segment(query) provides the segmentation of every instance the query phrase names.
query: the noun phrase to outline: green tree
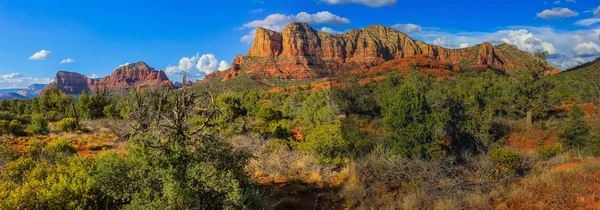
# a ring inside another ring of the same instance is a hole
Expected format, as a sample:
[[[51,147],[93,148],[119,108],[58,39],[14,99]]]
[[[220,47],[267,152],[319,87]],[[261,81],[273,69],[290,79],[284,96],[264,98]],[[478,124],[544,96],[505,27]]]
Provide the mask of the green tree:
[[[278,109],[272,104],[266,103],[267,104],[263,104],[257,113],[256,116],[266,122],[276,121],[281,119],[282,117],[282,112]]]
[[[525,112],[526,118],[526,125],[530,127],[533,125],[534,112],[543,111],[553,104],[551,104],[549,92],[554,88],[555,84],[545,76],[545,71],[544,64],[541,59],[535,59],[530,61],[526,68],[517,71],[510,76],[510,84],[508,88],[506,88],[508,97],[513,99],[511,104],[520,112]]]
[[[36,134],[45,134],[49,133],[48,122],[48,121],[44,115],[40,114],[33,114],[31,120],[30,124],[28,126],[29,131]]]
[[[576,148],[584,148],[589,137],[590,133],[590,127],[583,119],[585,112],[576,104],[571,107],[571,109],[569,112],[569,117],[570,119],[566,127],[560,132],[558,136],[564,139],[566,145]]]
[[[427,150],[441,139],[439,133],[435,132],[435,127],[439,127],[440,121],[440,113],[434,112],[428,103],[425,92],[423,89],[423,82],[415,74],[405,82],[393,90],[383,101],[382,111],[384,119],[384,128],[387,130],[385,138],[392,146],[392,152],[406,157],[425,158]]]

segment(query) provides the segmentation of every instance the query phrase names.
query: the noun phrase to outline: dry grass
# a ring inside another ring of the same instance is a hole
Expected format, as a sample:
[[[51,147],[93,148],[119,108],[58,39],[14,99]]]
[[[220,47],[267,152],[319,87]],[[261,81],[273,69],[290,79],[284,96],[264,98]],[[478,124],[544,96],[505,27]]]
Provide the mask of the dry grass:
[[[505,203],[512,209],[564,209],[587,208],[596,208],[600,207],[600,159],[594,158],[587,158],[580,160],[576,160],[566,163],[555,165],[549,168],[530,174],[511,188],[510,193],[507,197]]]
[[[247,151],[254,156],[246,168],[252,178],[264,184],[271,183],[281,183],[300,180],[305,183],[323,187],[332,186],[336,186],[344,182],[347,178],[347,174],[349,170],[336,171],[334,165],[319,164],[316,158],[312,156],[299,151],[291,150],[282,145],[255,137],[241,136],[236,136],[231,139],[232,144],[238,149]]]

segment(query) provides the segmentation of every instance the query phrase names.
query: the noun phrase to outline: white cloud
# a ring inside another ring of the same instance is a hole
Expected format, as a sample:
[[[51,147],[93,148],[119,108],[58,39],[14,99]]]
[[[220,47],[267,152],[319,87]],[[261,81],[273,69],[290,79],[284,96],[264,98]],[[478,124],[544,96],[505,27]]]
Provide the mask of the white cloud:
[[[520,49],[530,52],[540,52],[547,51],[551,55],[555,55],[559,53],[555,48],[552,43],[546,42],[539,38],[534,36],[532,33],[525,29],[521,29],[519,30],[513,30],[508,32],[508,38],[501,39],[502,41],[516,46]]]
[[[66,58],[68,59],[64,59],[59,63],[61,64],[63,64],[72,63],[76,61],[70,58]]]
[[[49,84],[53,80],[49,78],[42,78],[26,77],[24,76],[20,73],[10,73],[12,74],[8,74],[0,75],[0,89],[15,88],[24,88],[29,86],[32,84]]]
[[[322,24],[341,25],[348,24],[352,22],[347,18],[341,17],[333,14],[327,11],[323,11],[315,14],[309,14],[305,12],[302,12],[296,15],[294,20],[297,22],[305,22],[311,24]]]
[[[99,78],[99,76],[97,74],[93,73],[92,74],[90,77],[90,78],[95,79]]]
[[[566,2],[576,3],[576,0],[566,0]]]
[[[218,70],[220,71],[224,71],[229,69],[230,67],[230,66],[227,62],[223,60],[223,61],[220,62]]]
[[[435,45],[446,47],[447,47],[449,43],[448,42],[446,37],[445,36],[441,36],[443,37],[440,37],[434,40],[433,43]]]
[[[30,58],[29,56],[29,60],[43,60],[48,58],[52,56],[52,52],[45,50],[41,50],[41,51],[34,53]]]
[[[468,43],[464,43],[460,44],[459,48],[466,48],[470,46]]]
[[[593,14],[599,16],[600,16],[600,5],[598,8],[593,11]]]
[[[20,73],[13,73],[9,74],[6,74],[2,75],[2,79],[18,79],[23,77],[24,76]]]
[[[600,23],[600,18],[590,18],[588,19],[583,19],[576,22],[575,21],[575,25],[582,26],[588,26],[593,25],[597,23]]]
[[[326,27],[322,27],[320,30],[320,31],[331,34],[339,34],[342,33],[331,28]]]
[[[571,17],[575,17],[579,15],[579,13],[575,11],[570,10],[569,8],[554,8],[551,10],[545,10],[539,13],[537,13],[537,17],[539,17],[546,20],[550,20],[554,19]]]
[[[419,25],[409,23],[407,24],[397,24],[390,26],[393,28],[405,33],[422,32],[423,30],[421,26]]]
[[[214,55],[212,54],[204,54],[206,55],[202,55],[198,62],[196,66],[196,68],[207,75],[213,72],[217,69],[218,61]]]
[[[253,14],[256,13],[262,13],[263,11],[263,9],[259,8],[260,9],[256,9],[249,12]]]
[[[191,57],[183,57],[179,62],[178,66],[169,66],[165,69],[166,75],[176,76],[180,77],[187,74],[188,76],[204,78],[203,77],[218,70],[220,71],[229,69],[229,64],[223,60],[220,63],[214,54],[207,54],[201,55],[198,53]]]
[[[327,11],[323,11],[314,14],[310,14],[305,12],[301,12],[296,15],[272,14],[268,16],[261,20],[255,20],[242,25],[241,29],[246,29],[265,28],[271,30],[280,32],[284,29],[287,24],[294,22],[305,22],[309,24],[321,24],[338,25],[336,26],[352,23],[348,18],[341,17]],[[243,36],[240,40],[242,42],[251,44],[255,37],[255,30],[251,30],[248,34]]]
[[[563,69],[569,69],[578,66],[587,62],[589,62],[589,60],[586,60],[580,57],[576,57],[574,58],[569,59],[571,60],[562,61],[564,62],[560,63],[559,67]]]
[[[559,0],[557,0],[552,3],[556,5],[557,5],[561,3],[561,1]]]
[[[347,4],[351,3],[358,4],[362,4],[367,5],[371,7],[375,7],[390,6],[397,4],[397,0],[321,0],[319,1],[324,2],[328,4]]]
[[[574,51],[575,55],[582,56],[593,56],[600,55],[600,46],[597,44],[593,42],[585,42],[579,44],[573,48],[573,53]]]

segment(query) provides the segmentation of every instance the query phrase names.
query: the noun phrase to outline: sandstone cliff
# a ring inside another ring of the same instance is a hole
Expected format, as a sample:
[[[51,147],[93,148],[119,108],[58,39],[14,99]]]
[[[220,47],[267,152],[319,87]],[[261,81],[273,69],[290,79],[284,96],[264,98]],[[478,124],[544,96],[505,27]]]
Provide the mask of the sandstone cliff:
[[[58,88],[68,94],[78,94],[84,91],[92,91],[96,89],[96,87],[105,87],[112,91],[117,90],[127,90],[131,88],[135,88],[137,89],[149,87],[172,87],[174,86],[163,71],[156,70],[150,67],[145,62],[137,62],[139,63],[130,64],[119,67],[110,75],[100,79],[92,79],[78,73],[61,71],[57,73],[54,81],[46,88]]]
[[[342,34],[329,34],[315,30],[306,23],[291,23],[280,33],[262,28],[256,29],[256,38],[247,56],[238,55],[232,63],[231,69],[218,75],[208,75],[206,81],[218,78],[225,81],[243,74],[248,74],[254,79],[260,79],[276,78],[298,80],[350,73],[351,71],[358,70],[366,71],[374,66],[378,66],[389,61],[418,56],[420,60],[424,59],[441,64],[453,71],[483,70],[490,69],[502,71],[509,73],[520,67],[524,67],[526,59],[535,59],[531,54],[518,50],[517,55],[506,55],[514,52],[504,45],[498,46],[493,46],[489,43],[485,43],[471,47],[460,49],[449,49],[414,40],[404,33],[391,28],[379,25],[370,26],[362,30],[352,30]],[[561,71],[548,64],[546,67],[548,71]]]

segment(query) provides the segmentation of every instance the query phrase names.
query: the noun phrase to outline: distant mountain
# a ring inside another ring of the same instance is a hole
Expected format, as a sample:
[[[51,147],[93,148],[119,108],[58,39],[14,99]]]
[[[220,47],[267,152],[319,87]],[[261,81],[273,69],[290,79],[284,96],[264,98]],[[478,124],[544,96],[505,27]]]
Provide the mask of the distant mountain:
[[[30,97],[23,96],[19,94],[15,93],[7,93],[5,94],[0,96],[0,100],[6,100],[23,99],[27,99]]]
[[[467,71],[482,71],[490,69],[509,73],[517,69],[525,66],[525,62],[530,59],[538,59],[533,54],[522,51],[511,45],[505,44],[494,46],[489,43],[484,43],[470,47],[459,49],[451,49],[429,44],[413,39],[406,34],[392,28],[379,25],[374,25],[361,29],[351,30],[342,34],[333,34],[317,31],[305,23],[290,23],[281,33],[263,28],[256,29],[256,37],[251,48],[246,56],[239,55],[233,60],[231,69],[223,72],[216,72],[207,76],[203,82],[212,81],[226,81],[244,74],[249,78],[261,81],[273,78],[294,81],[352,74],[360,74],[368,71],[372,68],[387,63],[388,70],[397,69],[403,71],[411,66],[417,66],[421,70],[436,72],[444,75]],[[546,62],[544,69],[551,74],[559,73],[560,69],[554,67]]]
[[[99,79],[92,79],[78,73],[61,71],[57,73],[54,81],[46,88],[58,88],[69,94],[78,94],[85,90],[88,91],[94,90],[97,86],[101,88],[105,87],[111,90],[127,90],[131,88],[135,88],[137,89],[151,87],[173,87],[173,85],[164,72],[150,67],[144,62],[141,61],[136,63],[125,65],[118,68],[110,75]]]
[[[30,85],[28,88],[22,89],[0,89],[0,96],[14,97],[18,97],[13,94],[15,94],[19,95],[24,98],[30,98],[34,97],[39,96],[40,92],[47,86],[49,86],[46,84],[32,84],[34,85]]]

